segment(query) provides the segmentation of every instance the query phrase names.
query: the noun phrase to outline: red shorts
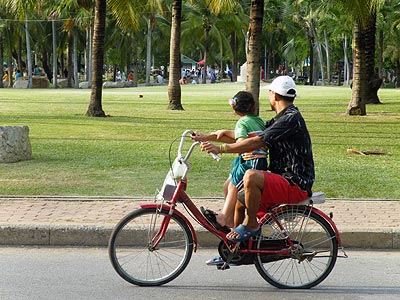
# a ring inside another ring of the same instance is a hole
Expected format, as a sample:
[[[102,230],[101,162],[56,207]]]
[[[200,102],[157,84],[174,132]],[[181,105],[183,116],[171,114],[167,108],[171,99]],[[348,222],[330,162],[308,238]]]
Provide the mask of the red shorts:
[[[277,205],[284,204],[294,204],[305,200],[309,198],[308,192],[303,190],[296,185],[292,185],[284,178],[280,175],[265,171],[263,171],[264,177],[264,187],[261,199],[258,216],[261,216],[267,212],[269,208]]]

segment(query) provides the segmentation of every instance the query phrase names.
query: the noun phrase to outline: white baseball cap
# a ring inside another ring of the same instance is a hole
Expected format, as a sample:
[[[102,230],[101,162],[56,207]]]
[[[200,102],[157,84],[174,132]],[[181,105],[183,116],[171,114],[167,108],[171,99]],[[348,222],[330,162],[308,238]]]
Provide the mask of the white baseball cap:
[[[299,97],[296,93],[296,85],[292,78],[289,76],[279,76],[274,79],[270,85],[266,86],[265,90],[266,89],[269,90],[282,96],[291,97]]]

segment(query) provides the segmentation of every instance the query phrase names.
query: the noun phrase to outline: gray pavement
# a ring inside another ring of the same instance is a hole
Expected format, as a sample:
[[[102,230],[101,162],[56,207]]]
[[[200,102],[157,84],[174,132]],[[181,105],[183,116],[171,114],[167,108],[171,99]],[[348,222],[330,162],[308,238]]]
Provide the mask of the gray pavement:
[[[31,245],[54,246],[106,246],[112,229],[123,216],[139,207],[139,203],[153,201],[149,198],[113,197],[87,197],[27,196],[0,196],[0,245]],[[328,214],[333,212],[333,219],[339,230],[345,248],[382,249],[400,249],[400,200],[373,199],[327,199],[326,203],[318,205],[318,208]],[[218,246],[218,241],[212,234],[207,232],[193,221],[193,226],[198,229],[199,247],[214,247]],[[198,207],[203,206],[218,211],[223,203],[221,198],[198,198],[193,200]],[[185,211],[182,206],[178,206],[181,212]]]

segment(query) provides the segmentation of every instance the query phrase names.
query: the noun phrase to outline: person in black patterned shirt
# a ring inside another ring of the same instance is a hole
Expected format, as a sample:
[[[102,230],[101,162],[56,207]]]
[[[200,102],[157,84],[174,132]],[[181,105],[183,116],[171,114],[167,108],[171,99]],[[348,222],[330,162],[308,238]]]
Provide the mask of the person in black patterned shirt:
[[[311,139],[302,115],[293,103],[296,96],[296,86],[292,78],[288,76],[280,76],[275,78],[269,87],[269,99],[271,107],[276,113],[276,117],[266,123],[266,129],[258,136],[246,139],[238,143],[217,146],[207,142],[202,144],[203,151],[217,153],[241,153],[250,151],[266,145],[269,150],[270,163],[268,171],[250,170],[246,171],[244,178],[244,203],[237,201],[235,216],[235,224],[236,228],[227,234],[227,239],[236,242],[241,242],[259,234],[260,229],[256,218],[264,215],[267,210],[275,205],[296,203],[306,200],[312,193],[312,186],[314,182],[315,176]]]

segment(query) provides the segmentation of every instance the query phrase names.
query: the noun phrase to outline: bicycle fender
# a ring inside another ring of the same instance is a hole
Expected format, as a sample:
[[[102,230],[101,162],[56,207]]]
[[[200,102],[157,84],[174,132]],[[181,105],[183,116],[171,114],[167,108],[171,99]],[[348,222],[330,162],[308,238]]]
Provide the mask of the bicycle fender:
[[[339,231],[336,226],[334,222],[330,217],[320,210],[314,207],[310,207],[310,209],[319,215],[329,223],[334,231],[337,238],[338,243],[338,247],[342,247],[342,242],[340,236]]]
[[[174,214],[175,214],[184,220],[184,221],[188,226],[191,232],[193,238],[194,248],[194,252],[196,252],[198,243],[197,235],[194,228],[190,222],[182,213],[177,210],[174,210]],[[167,212],[169,215],[170,207],[171,206],[165,205],[161,205],[154,203],[144,203],[140,204],[141,209],[142,208],[149,208],[160,209],[160,206],[162,210]]]

